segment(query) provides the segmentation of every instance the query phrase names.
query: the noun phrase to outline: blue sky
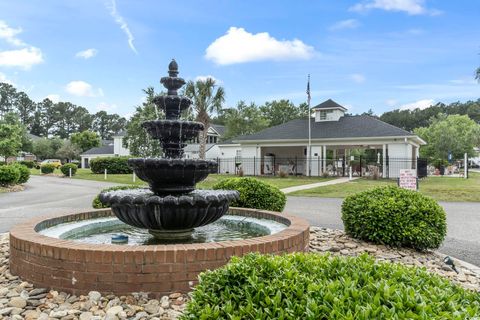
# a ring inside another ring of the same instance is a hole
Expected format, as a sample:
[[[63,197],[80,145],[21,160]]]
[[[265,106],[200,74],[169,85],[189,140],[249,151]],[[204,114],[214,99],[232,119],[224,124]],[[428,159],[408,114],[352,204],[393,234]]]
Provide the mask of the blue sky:
[[[305,101],[307,74],[311,74],[312,106],[331,97],[354,113],[360,113],[371,108],[378,114],[399,107],[426,106],[433,102],[463,101],[480,98],[480,84],[474,81],[474,71],[480,64],[480,29],[478,25],[480,1],[410,0],[355,0],[345,1],[317,0],[211,1],[96,0],[80,1],[0,0],[0,81],[9,81],[38,101],[47,96],[85,106],[92,112],[103,110],[129,116],[141,101],[143,88],[153,86],[160,91],[159,78],[164,76],[170,59],[175,57],[180,67],[180,76],[189,79],[212,75],[227,91],[226,107],[233,107],[240,100],[262,103],[268,100],[286,98],[298,103]]]

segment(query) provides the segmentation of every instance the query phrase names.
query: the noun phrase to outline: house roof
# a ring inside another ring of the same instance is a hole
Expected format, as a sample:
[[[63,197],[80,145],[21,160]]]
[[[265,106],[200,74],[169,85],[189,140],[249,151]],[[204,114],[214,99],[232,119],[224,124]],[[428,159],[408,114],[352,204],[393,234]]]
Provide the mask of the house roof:
[[[95,147],[88,150],[81,154],[82,155],[89,155],[108,154],[114,154],[114,148],[113,144],[109,144],[111,145],[106,145],[99,147]]]
[[[358,116],[343,116],[337,121],[325,121],[315,122],[314,118],[310,118],[311,124],[311,139],[355,138],[362,138],[398,136],[415,136],[414,134],[394,126],[372,117],[364,115]],[[308,124],[306,119],[296,119],[280,125],[268,128],[252,135],[243,136],[232,139],[236,141],[287,140],[308,139]]]
[[[211,123],[211,127],[221,136],[223,136],[225,132],[225,127],[224,125],[212,124]]]
[[[42,139],[42,137],[35,135],[31,133],[27,133],[28,138],[31,140],[37,140]]]
[[[312,108],[313,109],[338,109],[338,108],[343,110],[346,111],[347,109],[331,99],[329,99],[325,101]]]

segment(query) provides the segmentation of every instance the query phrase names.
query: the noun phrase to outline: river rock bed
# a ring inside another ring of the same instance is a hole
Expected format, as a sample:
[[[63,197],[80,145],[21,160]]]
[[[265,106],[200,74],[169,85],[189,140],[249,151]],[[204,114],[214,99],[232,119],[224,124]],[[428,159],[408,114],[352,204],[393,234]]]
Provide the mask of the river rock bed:
[[[8,262],[9,254],[9,243],[8,234],[0,234],[0,319],[25,320],[39,319],[44,320],[52,319],[71,320],[109,320],[132,319],[138,320],[149,319],[156,320],[177,319],[182,313],[189,298],[187,294],[174,293],[157,300],[148,298],[147,294],[139,293],[128,296],[102,295],[98,292],[92,291],[87,295],[76,296],[43,288],[34,288],[32,284],[23,281],[17,277],[10,274]],[[456,262],[459,275],[443,262],[441,256],[433,252],[418,252],[414,250],[402,248],[392,248],[381,245],[376,245],[349,237],[343,231],[317,227],[311,227],[310,236],[310,251],[322,253],[329,252],[333,255],[355,256],[366,252],[376,257],[377,260],[401,263],[407,265],[423,267],[430,271],[445,277],[469,289],[480,291],[480,274]]]
[[[377,245],[349,237],[344,231],[318,227],[310,227],[310,251],[322,253],[329,252],[333,255],[356,256],[366,252],[367,253],[374,256],[378,261],[401,263],[408,266],[424,267],[429,271],[449,279],[454,282],[459,284],[465,288],[480,291],[480,274],[474,270],[470,269],[458,262],[454,259],[456,268],[459,272],[458,274],[449,266],[443,262],[443,256],[431,251],[420,252],[412,249],[404,248],[394,248],[381,245]]]

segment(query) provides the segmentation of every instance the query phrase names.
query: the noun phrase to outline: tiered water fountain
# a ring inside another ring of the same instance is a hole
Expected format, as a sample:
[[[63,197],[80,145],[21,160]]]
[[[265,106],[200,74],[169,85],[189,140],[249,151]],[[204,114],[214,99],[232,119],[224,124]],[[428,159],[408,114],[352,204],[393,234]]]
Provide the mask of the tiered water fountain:
[[[33,218],[14,227],[10,232],[10,268],[12,273],[39,286],[77,294],[94,290],[122,295],[134,292],[147,292],[157,296],[176,291],[187,292],[196,283],[198,274],[205,270],[219,267],[227,263],[232,255],[240,256],[250,252],[279,253],[308,250],[309,226],[305,220],[283,214],[252,209],[229,208],[229,203],[239,196],[238,191],[218,190],[195,190],[195,184],[206,178],[209,173],[217,172],[217,162],[205,160],[182,159],[183,150],[188,140],[195,138],[204,127],[201,123],[179,120],[181,113],[191,105],[190,99],[178,95],[177,91],[186,83],[178,76],[178,66],[173,60],[169,66],[169,76],[161,79],[161,83],[168,89],[167,95],[156,97],[154,101],[157,107],[164,111],[167,120],[144,121],[143,126],[153,138],[159,140],[164,151],[164,158],[129,159],[129,164],[139,178],[149,183],[150,188],[104,192],[99,196],[102,202],[110,205],[111,209],[96,210],[78,213]],[[113,240],[119,233],[130,240],[124,245],[113,244]]]
[[[110,205],[115,215],[123,222],[135,227],[148,229],[151,234],[160,239],[177,239],[190,237],[194,229],[211,223],[219,219],[227,212],[230,202],[238,197],[238,191],[216,190],[195,190],[195,185],[206,178],[208,174],[217,172],[217,162],[213,161],[197,159],[182,159],[186,142],[197,137],[200,131],[204,130],[203,123],[179,120],[182,112],[189,108],[192,102],[189,98],[178,95],[177,90],[181,88],[185,83],[184,79],[178,77],[178,65],[173,59],[169,66],[169,76],[161,78],[161,82],[168,91],[166,95],[157,96],[154,100],[155,105],[164,112],[166,120],[158,120],[146,121],[142,125],[153,139],[158,139],[164,152],[164,158],[137,158],[129,159],[129,164],[139,178],[149,183],[151,190],[146,189],[122,191],[113,191],[102,193],[99,199],[105,204]]]

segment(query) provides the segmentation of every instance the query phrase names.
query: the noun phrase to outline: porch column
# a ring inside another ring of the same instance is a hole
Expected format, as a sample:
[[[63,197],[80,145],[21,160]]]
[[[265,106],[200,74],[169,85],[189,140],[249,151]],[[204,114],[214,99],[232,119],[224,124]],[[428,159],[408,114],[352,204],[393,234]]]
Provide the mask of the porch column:
[[[306,152],[306,167],[305,165],[306,170],[305,175],[307,176],[311,176],[311,146],[307,145]]]
[[[387,173],[386,160],[386,155],[387,145],[385,144],[383,144],[382,165],[382,178],[386,178]]]
[[[325,172],[326,172],[326,158],[327,156],[326,145],[323,145],[322,156],[322,173]]]

